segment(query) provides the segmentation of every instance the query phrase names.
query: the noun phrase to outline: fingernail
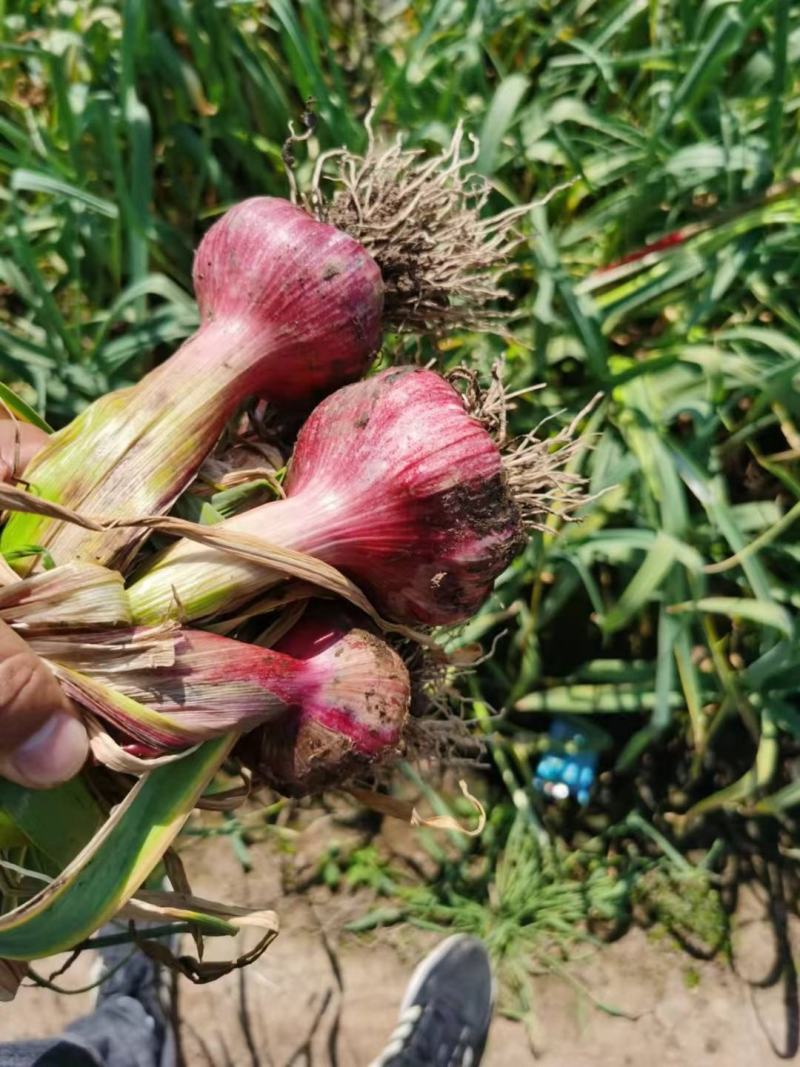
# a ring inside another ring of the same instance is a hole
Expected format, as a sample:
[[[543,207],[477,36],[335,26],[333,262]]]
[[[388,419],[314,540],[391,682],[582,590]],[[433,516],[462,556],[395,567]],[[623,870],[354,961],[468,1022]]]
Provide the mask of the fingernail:
[[[80,770],[88,755],[88,739],[85,728],[76,717],[59,712],[50,716],[41,728],[17,749],[8,761],[18,776],[34,788],[45,788],[59,784],[73,777]]]

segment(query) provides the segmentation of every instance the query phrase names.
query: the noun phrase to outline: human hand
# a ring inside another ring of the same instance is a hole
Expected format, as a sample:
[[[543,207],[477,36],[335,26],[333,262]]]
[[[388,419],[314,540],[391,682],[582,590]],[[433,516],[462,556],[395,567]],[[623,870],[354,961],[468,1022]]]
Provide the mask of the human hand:
[[[87,733],[48,667],[13,630],[0,620],[0,775],[30,788],[48,788],[65,781],[78,772],[88,753]],[[20,475],[29,461],[47,440],[47,436],[35,427],[0,417],[0,480],[10,480]]]
[[[0,481],[11,481],[16,477],[20,476],[29,462],[48,440],[47,434],[31,424],[10,420],[0,406]]]

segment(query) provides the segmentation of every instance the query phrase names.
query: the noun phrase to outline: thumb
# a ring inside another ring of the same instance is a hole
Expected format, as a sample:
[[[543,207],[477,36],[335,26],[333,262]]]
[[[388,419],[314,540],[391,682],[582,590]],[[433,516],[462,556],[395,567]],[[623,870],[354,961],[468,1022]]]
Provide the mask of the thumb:
[[[34,425],[0,417],[0,480],[8,480],[23,473],[29,462],[48,441],[48,435]]]
[[[20,784],[33,788],[49,788],[67,780],[79,771],[88,754],[88,737],[84,728],[46,664],[32,652],[23,640],[6,625],[0,621],[0,775]]]

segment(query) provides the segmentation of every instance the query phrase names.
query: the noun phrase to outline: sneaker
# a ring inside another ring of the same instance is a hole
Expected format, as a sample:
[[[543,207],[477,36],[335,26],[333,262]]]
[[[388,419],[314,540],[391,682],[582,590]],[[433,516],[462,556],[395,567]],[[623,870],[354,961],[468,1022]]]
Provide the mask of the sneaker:
[[[487,952],[482,942],[466,935],[456,935],[447,939],[422,961],[414,972],[403,1001],[397,1026],[387,1046],[370,1067],[476,1067],[483,1054],[493,1009],[494,986]]]

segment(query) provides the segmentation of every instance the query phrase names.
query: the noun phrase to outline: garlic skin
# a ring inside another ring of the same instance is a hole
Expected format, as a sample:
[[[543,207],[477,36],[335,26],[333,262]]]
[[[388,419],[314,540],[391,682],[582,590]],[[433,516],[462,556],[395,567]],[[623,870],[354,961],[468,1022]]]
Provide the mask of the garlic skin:
[[[255,393],[289,407],[310,406],[323,394],[364,374],[380,345],[383,284],[378,266],[357,241],[282,199],[258,196],[233,207],[206,233],[195,256],[194,281],[203,323],[173,356],[132,387],[100,398],[48,442],[24,473],[38,495],[90,516],[130,519],[141,515],[166,513],[193,478],[237,407]],[[145,535],[133,528],[97,533],[39,516],[14,514],[4,529],[0,546],[7,550],[33,544],[46,548],[57,563],[77,559],[126,570]],[[18,565],[23,574],[33,565],[28,559]]]
[[[283,199],[256,196],[233,207],[208,231],[197,250],[193,268],[193,281],[201,316],[202,329],[220,321],[239,324],[247,352],[226,354],[225,366],[241,366],[244,391],[265,394],[272,402],[284,406],[305,406],[335,388],[362,376],[380,346],[384,288],[379,267],[357,241],[330,225],[316,221],[307,212]]]
[[[501,453],[484,426],[466,411],[461,395],[435,371],[403,366],[390,369],[337,391],[316,407],[300,431],[285,484],[286,498],[248,511],[221,524],[220,529],[253,535],[315,556],[335,566],[364,589],[384,616],[404,623],[451,624],[471,617],[489,595],[494,581],[525,543],[522,516],[506,481]],[[185,619],[213,616],[241,606],[280,579],[274,571],[184,540],[169,549],[128,591],[133,617],[142,623],[157,623],[168,617],[178,603]]]
[[[346,613],[332,616],[312,611],[276,647],[275,651],[307,663],[309,675],[317,675],[317,688],[305,694],[303,703],[245,739],[247,758],[259,777],[285,796],[301,797],[337,786],[368,771],[375,763],[384,763],[399,756],[411,699],[411,682],[402,658],[381,639],[367,630],[348,625]]]
[[[264,723],[266,748],[274,754],[274,777],[291,781],[292,774],[314,783],[353,766],[363,766],[397,751],[410,704],[410,679],[403,661],[383,640],[328,607],[309,612],[273,650],[201,631],[184,630],[175,632],[170,656],[147,657],[147,645],[153,631],[128,631],[123,649],[120,633],[89,636],[90,655],[54,657],[50,662],[66,694],[111,724],[126,737],[159,753],[182,748],[234,730],[244,732]]]
[[[428,624],[451,624],[473,616],[490,593],[494,580],[526,543],[521,516],[506,483],[501,453],[481,422],[467,413],[461,395],[435,371],[400,366],[338,391],[317,407],[301,429],[286,485],[288,499],[325,502],[325,519],[313,551],[351,577],[389,618]]]

